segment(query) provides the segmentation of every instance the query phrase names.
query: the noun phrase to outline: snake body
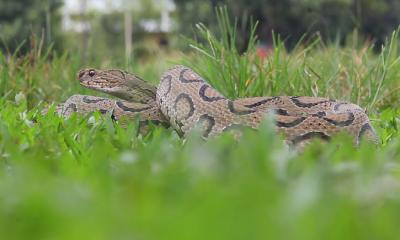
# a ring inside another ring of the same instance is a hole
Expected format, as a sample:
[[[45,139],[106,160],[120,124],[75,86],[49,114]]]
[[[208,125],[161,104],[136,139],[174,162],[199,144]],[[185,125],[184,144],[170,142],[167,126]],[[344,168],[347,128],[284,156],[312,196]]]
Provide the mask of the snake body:
[[[258,127],[267,112],[271,112],[275,122],[276,130],[284,135],[288,142],[295,145],[316,138],[328,140],[334,135],[340,132],[345,132],[353,136],[356,145],[364,138],[377,143],[377,137],[364,110],[357,105],[346,102],[317,97],[280,96],[272,97],[257,97],[232,100],[226,98],[209,85],[202,77],[189,68],[182,66],[176,66],[164,73],[157,88],[153,86],[136,76],[120,70],[107,70],[85,69],[78,72],[78,78],[82,86],[113,95],[124,100],[114,100],[92,96],[76,95],[69,98],[60,108],[61,114],[68,116],[71,112],[88,112],[96,110],[103,112],[111,111],[117,119],[123,116],[130,118],[138,116],[141,122],[153,122],[172,126],[181,136],[185,136],[195,128],[200,128],[204,137],[212,137],[230,129],[245,125],[254,128]]]

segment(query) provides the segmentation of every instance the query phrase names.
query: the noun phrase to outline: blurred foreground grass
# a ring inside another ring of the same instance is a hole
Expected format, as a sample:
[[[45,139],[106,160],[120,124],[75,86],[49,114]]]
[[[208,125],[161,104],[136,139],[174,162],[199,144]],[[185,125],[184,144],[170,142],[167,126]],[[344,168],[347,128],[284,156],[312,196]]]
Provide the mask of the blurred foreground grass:
[[[320,239],[396,239],[400,234],[400,188],[399,77],[400,71],[397,32],[388,42],[381,54],[375,55],[367,44],[343,47],[333,44],[326,45],[318,41],[299,46],[289,54],[278,40],[270,56],[262,61],[255,56],[253,42],[245,54],[241,54],[230,44],[231,40],[217,38],[200,26],[208,40],[203,44],[192,42],[195,52],[184,57],[155,56],[154,61],[147,63],[134,63],[126,69],[155,83],[162,72],[175,63],[184,63],[194,68],[228,97],[264,95],[315,95],[350,100],[368,108],[375,127],[383,144],[377,147],[365,144],[356,150],[346,137],[339,136],[328,144],[314,143],[302,153],[291,152],[272,132],[268,122],[264,123],[258,132],[246,132],[239,142],[226,135],[205,142],[194,136],[182,141],[172,130],[156,127],[146,136],[137,136],[137,125],[133,122],[125,129],[98,113],[88,116],[74,116],[67,120],[52,115],[40,116],[44,101],[61,101],[76,93],[95,93],[79,88],[74,76],[82,64],[73,54],[51,55],[34,48],[29,56],[21,57],[0,55],[0,233],[1,239]],[[91,66],[102,68],[123,67],[95,61]],[[234,34],[226,33],[228,37],[234,38]]]
[[[174,132],[155,127],[149,136],[136,136],[137,125],[133,122],[125,129],[98,114],[88,117],[73,117],[66,120],[50,115],[41,117],[39,108],[26,112],[22,102],[18,104],[2,100],[0,104],[0,231],[3,239],[263,239],[267,238],[308,239],[394,239],[399,235],[400,207],[400,134],[396,127],[399,123],[398,112],[385,112],[387,119],[381,120],[387,132],[391,132],[391,139],[383,146],[378,147],[363,145],[358,149],[353,148],[350,139],[339,137],[328,144],[321,145],[317,142],[301,154],[289,151],[273,133],[267,122],[258,132],[247,131],[239,143],[228,134],[205,142],[194,136],[184,141],[178,138]]]

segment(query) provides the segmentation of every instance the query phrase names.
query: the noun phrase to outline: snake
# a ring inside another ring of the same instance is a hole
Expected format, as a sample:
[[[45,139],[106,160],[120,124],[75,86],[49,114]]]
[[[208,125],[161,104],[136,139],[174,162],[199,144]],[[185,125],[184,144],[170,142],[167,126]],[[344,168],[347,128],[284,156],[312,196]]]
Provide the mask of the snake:
[[[73,95],[65,103],[58,106],[56,112],[64,116],[70,116],[73,112],[84,113],[98,111],[102,113],[111,112],[113,118],[117,120],[125,117],[129,119],[139,119],[140,127],[146,127],[149,123],[160,124],[166,127],[172,127],[183,138],[195,129],[200,129],[201,135],[205,138],[215,137],[225,132],[245,126],[257,129],[267,114],[271,114],[274,124],[274,129],[285,137],[286,142],[292,145],[307,143],[316,138],[328,141],[335,135],[339,133],[348,133],[357,145],[364,139],[374,143],[378,143],[378,137],[364,109],[357,105],[349,102],[320,97],[298,96],[274,96],[241,98],[234,100],[226,98],[189,67],[177,65],[164,72],[157,87],[147,82],[135,75],[119,69],[102,70],[91,68],[86,68],[79,71],[77,77],[81,86],[111,95],[119,99],[112,99],[87,95]]]

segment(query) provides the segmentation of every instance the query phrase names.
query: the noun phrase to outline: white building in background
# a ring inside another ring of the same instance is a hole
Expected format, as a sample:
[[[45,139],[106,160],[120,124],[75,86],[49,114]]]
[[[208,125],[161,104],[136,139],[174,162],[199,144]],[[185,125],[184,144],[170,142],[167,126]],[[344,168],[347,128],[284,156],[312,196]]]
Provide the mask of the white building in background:
[[[115,11],[125,12],[126,11],[145,11],[141,5],[141,0],[65,0],[62,10],[62,27],[64,31],[72,31],[79,32],[90,31],[90,22],[74,20],[73,16],[87,13],[93,11],[100,13],[109,13]],[[140,20],[139,24],[145,31],[152,32],[170,32],[173,26],[172,21],[170,16],[171,12],[175,11],[175,5],[173,0],[147,0],[154,2],[155,6],[158,6],[160,10],[160,19],[146,19]]]

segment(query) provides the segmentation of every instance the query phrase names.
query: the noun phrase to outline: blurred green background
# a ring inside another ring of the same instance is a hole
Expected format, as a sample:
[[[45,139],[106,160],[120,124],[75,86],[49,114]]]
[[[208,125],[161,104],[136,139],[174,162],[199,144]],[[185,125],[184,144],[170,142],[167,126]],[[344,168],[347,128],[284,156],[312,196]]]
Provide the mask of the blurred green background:
[[[258,0],[251,1],[241,0],[126,0],[44,0],[1,0],[0,5],[0,18],[1,48],[12,55],[18,49],[19,54],[28,53],[32,41],[40,41],[44,49],[51,46],[59,52],[68,51],[75,54],[80,54],[85,61],[101,58],[118,59],[122,62],[131,58],[143,59],[162,50],[181,49],[188,48],[182,40],[182,36],[194,37],[196,31],[194,24],[203,23],[212,31],[218,30],[215,12],[216,6],[226,6],[230,15],[238,20],[238,48],[243,51],[247,45],[250,28],[249,21],[258,21],[256,32],[261,47],[271,47],[273,42],[273,32],[280,34],[288,48],[292,48],[303,38],[309,38],[315,34],[320,35],[325,42],[339,41],[344,46],[349,35],[356,31],[364,39],[375,43],[375,49],[379,51],[384,41],[400,23],[400,2],[396,0]]]

